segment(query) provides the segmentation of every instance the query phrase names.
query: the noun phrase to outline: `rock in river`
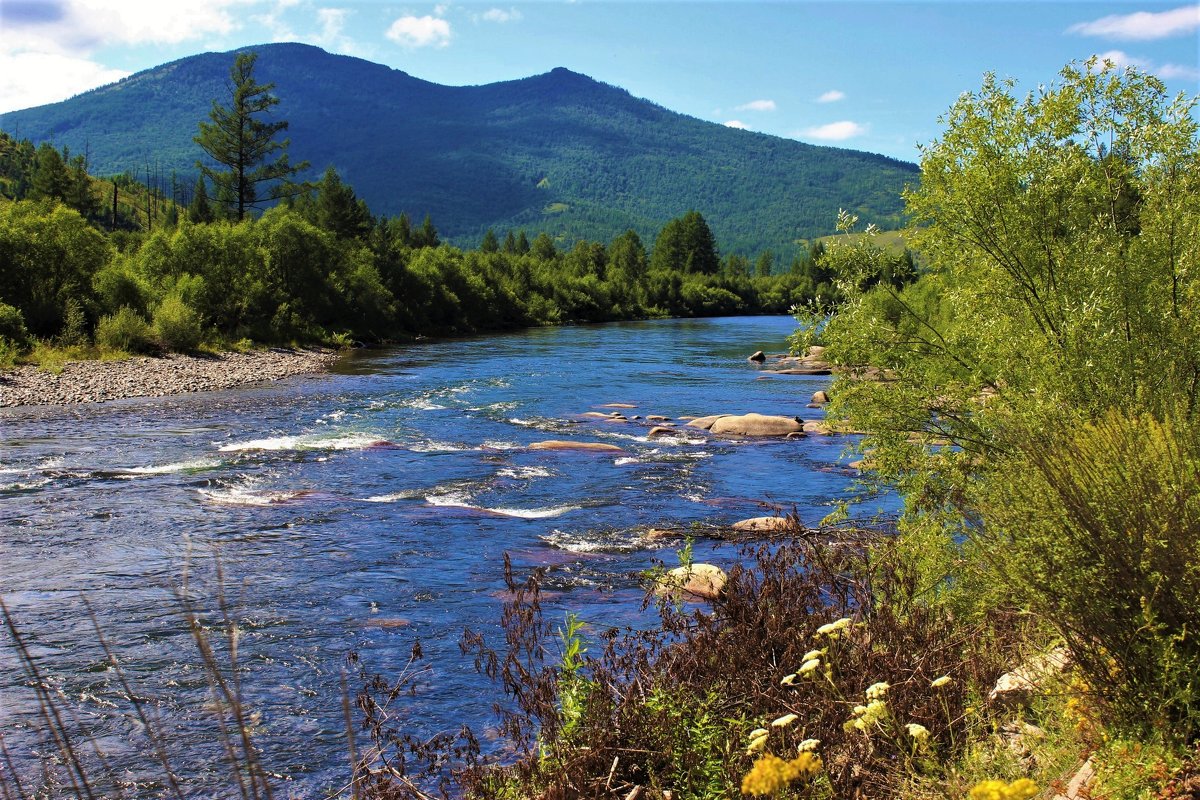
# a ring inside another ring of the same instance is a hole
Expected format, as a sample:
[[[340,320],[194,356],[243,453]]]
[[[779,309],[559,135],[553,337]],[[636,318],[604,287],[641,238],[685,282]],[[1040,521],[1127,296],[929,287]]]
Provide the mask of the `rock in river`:
[[[725,572],[717,566],[704,563],[695,563],[688,566],[681,566],[670,570],[660,578],[656,590],[657,594],[679,596],[686,599],[716,600],[720,595],[727,580]]]
[[[797,418],[781,416],[773,416],[752,413],[740,416],[724,416],[715,420],[709,428],[710,432],[716,434],[754,436],[783,436],[789,433],[804,430],[804,423]]]
[[[583,450],[613,452],[623,452],[621,448],[615,445],[604,443],[567,440],[547,440],[529,444],[529,450]]]

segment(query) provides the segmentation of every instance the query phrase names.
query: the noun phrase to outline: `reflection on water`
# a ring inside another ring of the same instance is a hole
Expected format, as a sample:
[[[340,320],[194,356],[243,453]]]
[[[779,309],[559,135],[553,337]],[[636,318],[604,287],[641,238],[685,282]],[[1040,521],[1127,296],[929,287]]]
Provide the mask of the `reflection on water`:
[[[354,353],[328,375],[205,395],[135,400],[67,409],[16,409],[0,412],[0,593],[25,631],[37,663],[117,770],[153,795],[155,766],[79,597],[85,594],[135,689],[162,721],[176,765],[197,792],[223,774],[206,680],[180,613],[183,586],[208,625],[220,631],[213,553],[218,553],[226,576],[223,591],[240,630],[239,665],[265,763],[299,794],[341,784],[346,772],[339,686],[348,653],[358,651],[372,671],[398,672],[418,638],[433,668],[400,714],[404,723],[428,732],[490,723],[491,689],[461,657],[456,641],[465,626],[494,632],[503,596],[501,561],[508,551],[520,571],[547,565],[554,610],[606,625],[640,624],[639,574],[657,559],[670,561],[689,529],[698,535],[696,558],[726,563],[737,555],[732,547],[702,537],[709,527],[764,513],[764,503],[798,509],[803,520],[816,522],[853,479],[842,458],[847,439],[748,442],[713,439],[689,429],[650,439],[648,414],[668,417],[751,412],[820,416],[805,403],[828,379],[797,376],[763,378],[744,357],[755,350],[780,351],[793,323],[784,317],[630,323],[536,330],[517,334]],[[6,635],[0,645],[0,730],[27,767],[36,711]],[[550,438],[614,444],[620,451],[538,450],[527,446]],[[628,404],[626,423],[583,415],[611,403]]]

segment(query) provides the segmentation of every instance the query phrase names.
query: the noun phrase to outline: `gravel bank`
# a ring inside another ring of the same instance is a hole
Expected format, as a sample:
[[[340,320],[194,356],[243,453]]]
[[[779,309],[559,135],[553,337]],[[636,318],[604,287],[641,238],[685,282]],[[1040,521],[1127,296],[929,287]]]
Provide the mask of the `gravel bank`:
[[[214,356],[189,356],[174,354],[161,357],[137,357],[121,361],[69,361],[58,375],[30,366],[0,373],[0,407],[31,405],[58,405],[102,402],[121,398],[161,396],[223,389],[295,375],[322,371],[340,356],[337,351],[323,348],[294,349],[275,348],[244,353],[232,352]]]

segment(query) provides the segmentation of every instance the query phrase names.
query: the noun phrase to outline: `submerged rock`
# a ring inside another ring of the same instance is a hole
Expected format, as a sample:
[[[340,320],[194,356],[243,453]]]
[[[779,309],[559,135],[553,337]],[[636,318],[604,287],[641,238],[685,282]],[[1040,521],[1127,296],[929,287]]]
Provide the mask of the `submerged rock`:
[[[681,566],[670,570],[660,578],[655,590],[657,594],[675,596],[685,599],[715,600],[719,597],[727,580],[726,572],[714,565],[703,563],[695,563],[688,566]]]

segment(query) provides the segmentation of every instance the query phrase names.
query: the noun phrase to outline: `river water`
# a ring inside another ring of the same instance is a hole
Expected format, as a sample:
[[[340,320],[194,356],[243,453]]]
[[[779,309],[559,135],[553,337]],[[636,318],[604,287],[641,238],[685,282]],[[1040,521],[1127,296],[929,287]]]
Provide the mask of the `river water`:
[[[206,623],[215,625],[221,591],[239,628],[240,679],[255,720],[256,741],[287,794],[310,796],[343,784],[347,774],[340,686],[348,652],[357,651],[370,670],[396,675],[419,638],[431,670],[420,679],[416,696],[396,701],[397,724],[427,734],[469,723],[486,733],[496,692],[457,649],[464,626],[495,634],[504,596],[503,555],[509,553],[519,574],[546,565],[549,619],[573,612],[597,626],[650,624],[638,575],[658,559],[673,564],[683,537],[650,538],[649,527],[692,530],[697,560],[729,564],[737,549],[711,535],[712,527],[771,512],[764,503],[797,510],[804,522],[816,523],[855,480],[845,463],[849,439],[813,436],[795,441],[735,441],[691,431],[649,440],[644,422],[614,423],[580,415],[614,402],[635,405],[624,414],[678,416],[754,412],[820,418],[806,401],[828,378],[762,375],[745,357],[755,350],[782,351],[795,322],[786,316],[638,322],[549,329],[352,353],[327,374],[215,393],[64,408],[0,410],[0,593],[23,632],[35,661],[71,718],[135,795],[157,793],[159,771],[113,670],[106,665],[84,596],[136,692],[159,718],[174,766],[196,794],[231,794],[200,659],[181,615],[183,587]],[[0,733],[28,780],[39,758],[37,708],[6,632],[0,634]],[[527,445],[550,438],[617,444],[622,452],[532,451]],[[218,557],[225,576],[219,587],[213,571]]]

